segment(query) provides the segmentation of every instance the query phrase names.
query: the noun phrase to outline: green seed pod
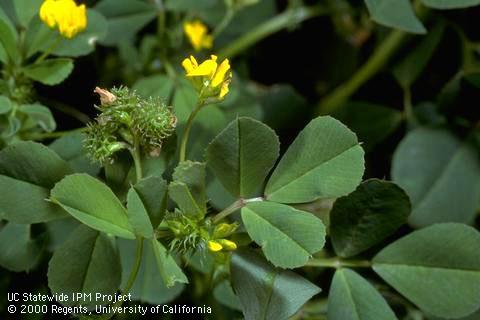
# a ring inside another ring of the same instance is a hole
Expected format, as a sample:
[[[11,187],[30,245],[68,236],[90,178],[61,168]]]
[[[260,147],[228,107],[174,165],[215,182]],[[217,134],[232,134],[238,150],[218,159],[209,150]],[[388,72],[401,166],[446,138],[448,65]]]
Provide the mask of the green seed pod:
[[[164,140],[173,134],[175,129],[177,120],[171,109],[164,104],[161,100],[152,98],[140,102],[132,112],[132,128],[135,133],[141,140],[141,144],[147,152],[151,153],[156,149],[161,147]]]
[[[126,145],[117,139],[114,135],[109,132],[106,127],[99,124],[88,124],[85,133],[84,146],[90,158],[96,161],[103,163],[111,161],[114,153],[126,147]]]

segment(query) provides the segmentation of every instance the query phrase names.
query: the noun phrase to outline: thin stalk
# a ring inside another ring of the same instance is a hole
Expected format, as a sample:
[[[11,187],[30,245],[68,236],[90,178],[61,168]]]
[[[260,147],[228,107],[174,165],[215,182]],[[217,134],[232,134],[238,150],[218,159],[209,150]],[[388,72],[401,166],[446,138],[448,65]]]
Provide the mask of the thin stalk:
[[[127,295],[133,286],[137,277],[142,262],[144,242],[144,238],[139,235],[136,239],[136,246],[135,261],[129,276],[125,287],[122,292],[122,295]],[[129,149],[133,158],[136,172],[136,182],[140,181],[142,178],[142,171],[140,149],[139,139],[135,137],[133,149]],[[124,302],[119,300],[112,307],[120,307]],[[110,319],[113,315],[112,313],[105,318]]]
[[[122,290],[122,295],[127,295],[132,288],[135,282],[137,276],[140,269],[141,264],[143,255],[143,241],[144,241],[143,237],[138,237],[136,240],[136,252],[135,261],[125,287],[123,291]],[[124,300],[118,300],[112,307],[114,308],[122,306]],[[112,313],[111,314],[105,315],[105,319],[110,319],[116,314]]]
[[[213,38],[215,38],[228,26],[235,14],[235,10],[233,8],[229,7],[228,7],[225,14],[220,22],[216,27],[212,33]]]
[[[326,8],[315,6],[317,7],[300,7],[289,9],[282,13],[272,18],[261,24],[220,50],[218,54],[220,60],[227,58],[232,58],[257,42],[279,31],[292,25],[300,23],[311,18],[330,13]]]
[[[373,77],[388,61],[401,45],[408,35],[408,33],[398,30],[392,30],[387,37],[376,49],[363,66],[347,81],[321,100],[316,108],[315,113],[319,115],[330,114],[340,108],[362,85]],[[415,0],[413,4],[415,11],[420,18],[423,18],[428,15],[428,11],[419,0]]]
[[[320,115],[332,113],[342,106],[361,86],[375,75],[386,63],[396,51],[408,34],[402,31],[394,30],[388,36],[374,52],[364,65],[346,82],[339,86],[331,93],[321,100],[316,109],[316,113]]]
[[[130,152],[134,161],[136,176],[136,181],[138,182],[142,179],[143,175],[143,173],[141,161],[140,145],[139,141],[137,137],[135,137],[134,140],[134,144],[133,148],[130,149]]]
[[[248,204],[248,203],[255,202],[264,201],[264,197],[259,197],[257,198],[245,199],[241,198],[237,200],[229,206],[220,212],[216,215],[214,217],[211,221],[215,224],[217,223],[231,214],[242,208]]]
[[[307,262],[307,266],[316,267],[334,268],[337,269],[345,267],[367,268],[371,267],[371,262],[367,260],[344,260],[338,257],[332,258],[314,258]]]
[[[186,151],[191,128],[193,124],[194,119],[204,104],[204,101],[201,99],[199,99],[194,109],[190,115],[187,121],[186,125],[182,138],[180,148],[180,162],[182,162],[186,160]]]
[[[55,42],[41,55],[34,61],[34,64],[42,62],[45,58],[46,58],[57,48],[60,43],[62,39],[61,35],[59,34]]]

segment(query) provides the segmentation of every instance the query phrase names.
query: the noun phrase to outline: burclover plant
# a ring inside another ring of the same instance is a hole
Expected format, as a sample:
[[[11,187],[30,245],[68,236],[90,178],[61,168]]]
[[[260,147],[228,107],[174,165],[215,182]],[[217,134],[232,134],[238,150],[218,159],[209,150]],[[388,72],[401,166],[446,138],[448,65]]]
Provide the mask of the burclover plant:
[[[71,70],[69,58],[50,58],[50,54],[77,56],[81,36],[92,32],[90,21],[99,16],[71,0],[47,0],[41,3],[35,25],[32,17],[18,28],[8,24],[0,13],[1,44],[0,60],[5,63],[1,85],[0,126],[19,129],[2,142],[7,146],[0,151],[0,222],[0,264],[13,271],[31,270],[39,263],[44,242],[33,237],[32,226],[52,236],[47,276],[51,294],[85,294],[81,300],[56,302],[69,307],[105,305],[107,313],[89,316],[74,311],[72,315],[83,319],[115,317],[115,313],[126,313],[139,301],[157,306],[175,300],[186,287],[195,304],[207,303],[217,318],[238,318],[240,311],[247,320],[325,319],[334,320],[395,320],[403,307],[406,319],[476,319],[480,305],[480,233],[466,224],[472,223],[478,207],[478,156],[467,143],[461,143],[447,133],[430,128],[413,129],[394,154],[392,176],[406,191],[393,182],[377,179],[364,180],[364,143],[343,123],[331,116],[317,116],[301,130],[291,144],[281,149],[278,134],[263,122],[237,114],[224,122],[207,145],[198,142],[206,137],[194,125],[224,113],[218,110],[237,107],[228,101],[245,83],[240,81],[231,90],[232,70],[228,57],[264,35],[335,8],[338,22],[349,23],[346,1],[329,1],[325,7],[306,7],[292,0],[286,12],[267,22],[203,61],[192,56],[181,60],[170,57],[175,36],[182,35],[199,57],[213,46],[218,35],[243,7],[256,5],[256,0],[225,0],[226,14],[213,31],[194,15],[174,13],[166,19],[164,1],[155,1],[157,12],[146,1],[101,1],[98,7],[116,20],[115,12],[136,12],[144,8],[145,17],[158,15],[158,43],[162,74],[153,76],[162,96],[149,97],[137,82],[137,91],[124,86],[108,89],[95,88],[100,101],[95,107],[99,114],[80,131],[87,162],[75,144],[79,138],[67,135],[49,145],[19,140],[34,132],[37,139],[55,137],[33,129],[24,106],[34,101],[33,80],[50,85],[64,79]],[[324,99],[316,112],[320,114],[337,109],[384,63],[405,36],[405,31],[394,31],[379,46],[379,50],[359,72]],[[365,1],[374,18],[390,26],[402,21],[390,12],[402,12],[408,23],[399,25],[404,30],[425,31],[408,2],[399,2],[390,10],[383,10],[382,1]],[[412,121],[411,86],[416,75],[409,60],[393,71],[405,95],[405,113],[401,120]],[[49,36],[45,44],[40,37],[28,48],[19,39],[41,25]],[[91,300],[88,295],[132,295],[134,302]],[[440,9],[453,4],[438,0],[423,0]],[[140,51],[153,51],[152,38],[147,37]],[[369,106],[379,118],[387,117],[384,109]],[[358,130],[370,132],[370,118]],[[177,34],[168,29],[169,20],[175,21]],[[17,11],[25,7],[25,1],[16,1]],[[113,40],[124,40],[119,28]],[[413,52],[411,59],[417,61],[423,55]],[[461,6],[478,1],[454,1]],[[201,146],[200,158],[192,149]],[[121,43],[125,55],[130,44]],[[176,1],[167,1],[166,5],[175,8]],[[405,224],[423,228],[411,231]],[[469,207],[461,211],[462,201]],[[429,41],[420,48],[432,47]]]

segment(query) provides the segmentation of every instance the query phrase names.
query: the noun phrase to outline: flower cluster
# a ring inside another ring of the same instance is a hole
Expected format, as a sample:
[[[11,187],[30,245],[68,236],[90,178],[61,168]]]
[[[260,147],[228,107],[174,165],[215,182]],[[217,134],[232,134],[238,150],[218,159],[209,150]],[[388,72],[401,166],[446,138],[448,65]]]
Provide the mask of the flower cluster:
[[[98,88],[94,91],[100,95],[101,105],[97,107],[101,112],[94,123],[89,124],[86,131],[85,147],[91,158],[102,163],[111,160],[114,153],[122,149],[140,147],[147,153],[154,155],[158,154],[163,142],[174,132],[177,120],[170,107],[168,107],[159,99],[152,98],[144,99],[139,96],[134,92],[125,87],[111,89],[112,92]]]
[[[211,58],[199,64],[193,56],[183,60],[182,65],[186,72],[186,76],[190,80],[197,91],[201,99],[213,98],[215,100],[222,100],[229,91],[229,85],[231,81],[232,74],[230,70],[230,65],[228,59],[223,60],[218,66],[217,61],[217,56],[211,54]]]
[[[226,251],[230,251],[238,249],[236,243],[230,240],[226,239],[228,237],[232,235],[238,226],[236,223],[230,224],[225,223],[221,223],[214,228],[212,235],[210,239],[207,244],[208,249],[213,252]]]
[[[183,213],[177,209],[175,212],[167,214],[165,218],[166,226],[173,235],[173,238],[170,243],[170,250],[180,252],[184,254],[202,248],[207,248],[210,252],[232,251],[237,249],[236,243],[228,239],[238,228],[238,223],[227,224],[229,223],[222,223],[218,225],[213,225],[209,219],[196,219]]]
[[[85,4],[77,5],[74,0],[45,0],[40,9],[39,13],[41,20],[51,28],[57,28],[61,35],[67,39],[71,39],[77,34],[85,30],[87,26],[87,19],[86,8]]]
[[[200,51],[202,49],[207,49],[211,48],[213,43],[213,39],[212,35],[208,34],[208,30],[206,26],[199,20],[194,20],[196,21],[192,21],[184,23],[184,30],[185,34],[196,51]]]

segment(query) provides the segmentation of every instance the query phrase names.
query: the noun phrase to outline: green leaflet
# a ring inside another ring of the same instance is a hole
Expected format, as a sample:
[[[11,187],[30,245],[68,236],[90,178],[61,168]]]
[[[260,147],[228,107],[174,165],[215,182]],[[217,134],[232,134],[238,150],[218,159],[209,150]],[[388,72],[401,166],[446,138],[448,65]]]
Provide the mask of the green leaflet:
[[[240,301],[245,319],[248,320],[286,320],[291,316],[306,302],[313,296],[320,292],[321,289],[302,277],[290,271],[274,268],[259,255],[250,251],[239,251],[232,256],[231,273],[233,287]]]
[[[133,229],[128,220],[127,212],[110,188],[98,180],[86,174],[74,174],[67,177],[55,185],[51,192],[51,200],[59,205],[78,220],[94,229],[121,237],[125,238],[134,239],[135,237]]]
[[[31,231],[31,225],[25,224],[8,223],[0,231],[0,265],[5,269],[16,272],[29,271],[36,266],[39,261],[44,248],[45,247],[46,237],[42,236],[36,238],[32,238]]]
[[[416,16],[411,3],[410,0],[365,0],[368,9],[373,20],[383,25],[394,28],[413,33],[424,34],[427,32],[421,21]]]
[[[173,287],[177,283],[185,283],[185,284],[189,282],[182,270],[177,264],[174,258],[171,253],[167,252],[166,248],[158,241],[155,239],[152,240],[152,248],[155,258],[157,265],[157,272],[159,272],[167,288]]]
[[[81,225],[74,231],[64,244],[55,251],[50,261],[48,271],[48,283],[49,287],[53,293],[61,293],[69,295],[71,297],[73,293],[91,293],[94,297],[96,293],[107,294],[114,294],[120,285],[121,273],[120,260],[113,240],[104,234]],[[85,304],[97,304],[94,300],[87,299],[81,302],[77,302],[70,300],[61,303],[66,305]]]
[[[203,217],[206,212],[206,207],[205,164],[200,162],[184,161],[178,165],[173,174],[173,180],[169,186],[169,195],[171,199],[175,201],[180,208],[185,214],[198,217]]]
[[[412,201],[413,209],[409,222],[415,226],[426,226],[439,222],[453,222],[472,223],[478,206],[478,200],[480,196],[480,167],[477,154],[468,141],[462,142],[445,130],[425,128],[419,128],[409,133],[400,144],[395,152],[392,164],[392,179],[407,192]]]
[[[465,8],[479,5],[480,4],[480,0],[421,0],[421,1],[425,6],[437,9],[452,9]]]
[[[209,145],[206,152],[206,159],[208,167],[212,170],[223,185],[231,194],[237,197],[251,197],[258,192],[271,168],[272,168],[279,154],[279,143],[278,138],[273,130],[260,122],[250,118],[240,117],[229,124]]]
[[[0,210],[3,214],[5,219],[16,223],[29,224],[49,221],[55,219],[65,217],[65,213],[58,207],[46,201],[48,197],[49,191],[54,185],[58,181],[68,174],[72,173],[70,166],[53,151],[41,144],[32,142],[18,142],[7,147],[0,151],[0,188],[3,193],[0,199]]]
[[[346,269],[338,269],[335,273],[328,297],[328,320],[397,320],[397,318],[385,300],[381,295],[369,282],[352,270]]]
[[[270,202],[252,202],[242,209],[242,217],[246,230],[254,241],[261,246],[266,258],[276,266],[284,268],[293,268],[300,267],[306,264],[311,255],[321,250],[325,242],[325,228],[321,220],[309,213],[298,210],[286,205]]]
[[[140,236],[149,239],[153,238],[154,232],[147,210],[140,196],[133,186],[129,191],[127,197],[127,203],[128,219],[137,237]]]
[[[451,223],[444,223],[431,226],[414,232],[398,240],[385,248],[373,258],[373,269],[388,283],[424,311],[435,316],[446,318],[458,318],[469,315],[480,307],[480,258],[478,251],[480,244],[480,232],[466,225]]]
[[[36,81],[40,82],[46,85],[56,85],[62,82],[69,76],[72,71],[74,66],[72,60],[67,58],[56,58],[46,60],[27,66],[22,69],[23,73],[29,78]]]
[[[364,251],[388,237],[402,225],[406,223],[411,210],[411,205],[408,197],[404,191],[393,183],[375,179],[371,179],[364,182],[353,192],[347,196],[337,199],[330,213],[330,234],[333,246],[337,254],[343,257],[348,257],[356,255]]]
[[[132,40],[137,32],[139,31],[151,21],[155,18],[156,14],[155,7],[152,5],[143,1],[137,0],[101,0],[94,8],[101,13],[107,18],[108,32],[105,38],[100,40],[103,45],[117,45],[124,41]]]
[[[142,261],[136,280],[130,292],[134,300],[139,300],[143,302],[156,305],[166,303],[171,301],[177,297],[186,286],[177,282],[171,289],[166,287],[158,268],[152,245],[152,240],[145,240]],[[118,243],[120,254],[122,269],[122,283],[121,288],[125,288],[135,259],[135,241],[119,239]]]
[[[364,170],[364,153],[354,133],[341,123],[333,118],[328,116],[315,118],[300,133],[279,162],[267,184],[265,191],[266,198],[271,201],[285,203],[297,203],[308,202],[318,199],[335,198],[349,193],[354,190],[361,180]]]

